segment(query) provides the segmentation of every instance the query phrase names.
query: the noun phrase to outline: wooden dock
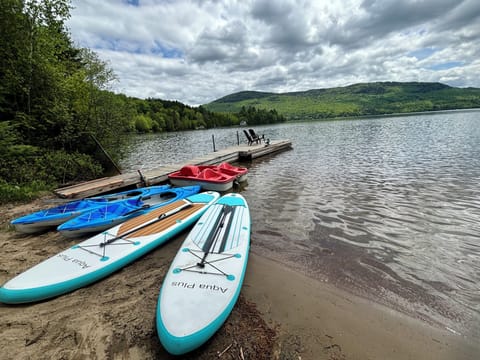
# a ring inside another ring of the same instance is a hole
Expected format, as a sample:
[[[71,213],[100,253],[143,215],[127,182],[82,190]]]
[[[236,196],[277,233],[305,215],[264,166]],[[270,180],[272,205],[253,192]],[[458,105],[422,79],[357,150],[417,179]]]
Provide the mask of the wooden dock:
[[[177,171],[182,167],[186,165],[215,165],[224,162],[247,161],[274,153],[292,148],[292,144],[290,140],[278,140],[271,141],[269,145],[262,144],[249,146],[242,145],[231,147],[198,157],[180,164],[167,165],[143,172],[132,172],[109,177],[102,178],[54,190],[54,193],[61,198],[80,198],[92,196],[111,191],[134,186],[139,187],[160,184],[168,181],[168,174]]]

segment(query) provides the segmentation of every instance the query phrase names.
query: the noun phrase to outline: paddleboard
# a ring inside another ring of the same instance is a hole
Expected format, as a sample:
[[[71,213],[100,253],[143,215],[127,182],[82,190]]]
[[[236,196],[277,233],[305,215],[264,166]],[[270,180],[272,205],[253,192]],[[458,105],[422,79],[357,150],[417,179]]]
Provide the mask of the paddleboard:
[[[4,284],[0,289],[0,302],[7,303],[23,303],[37,301],[57,296],[77,289],[92,283],[108,275],[130,263],[168,240],[194,223],[220,195],[215,192],[203,192],[183,199],[122,223],[84,241],[50,258],[22,273]]]
[[[241,194],[232,193],[223,196],[206,211],[191,230],[173,261],[161,287],[157,306],[156,317],[157,332],[161,343],[168,352],[175,355],[184,354],[197,348],[207,341],[220,327],[228,317],[238,298],[245,274],[250,243],[251,223],[248,204]]]

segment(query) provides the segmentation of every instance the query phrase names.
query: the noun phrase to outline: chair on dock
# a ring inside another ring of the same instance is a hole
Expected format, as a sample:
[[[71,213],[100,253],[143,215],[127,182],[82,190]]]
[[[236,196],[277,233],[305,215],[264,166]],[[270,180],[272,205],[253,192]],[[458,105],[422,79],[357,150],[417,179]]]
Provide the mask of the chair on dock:
[[[248,131],[244,129],[243,131],[247,139],[248,143],[249,146],[253,144],[253,143],[260,144],[263,139],[264,141],[264,135],[261,136],[263,137],[258,137],[258,136],[254,131],[253,129],[249,129],[249,131]]]
[[[249,146],[253,144],[254,141],[247,130],[244,129],[243,131],[247,139],[247,142]]]
[[[265,141],[264,133],[260,136],[257,135],[254,130],[250,128],[249,131],[249,133],[252,138],[252,140],[257,142],[258,143],[256,144],[261,143],[262,140]]]

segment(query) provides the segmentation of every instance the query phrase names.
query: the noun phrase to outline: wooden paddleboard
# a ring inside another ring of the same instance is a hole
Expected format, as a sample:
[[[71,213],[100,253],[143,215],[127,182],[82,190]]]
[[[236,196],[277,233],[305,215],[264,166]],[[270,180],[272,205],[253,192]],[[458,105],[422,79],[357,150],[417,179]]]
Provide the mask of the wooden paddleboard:
[[[167,351],[176,355],[187,353],[202,345],[217,331],[227,318],[238,298],[245,274],[250,243],[251,223],[249,209],[246,201],[240,194],[229,194],[222,197],[205,212],[190,232],[174,259],[162,285],[157,306],[156,321],[159,339]]]
[[[7,303],[21,303],[37,301],[60,295],[90,284],[108,275],[130,263],[168,240],[194,223],[220,195],[215,192],[203,192],[175,202],[125,222],[86,240],[48,259],[26,271],[4,284],[0,289],[0,302]]]

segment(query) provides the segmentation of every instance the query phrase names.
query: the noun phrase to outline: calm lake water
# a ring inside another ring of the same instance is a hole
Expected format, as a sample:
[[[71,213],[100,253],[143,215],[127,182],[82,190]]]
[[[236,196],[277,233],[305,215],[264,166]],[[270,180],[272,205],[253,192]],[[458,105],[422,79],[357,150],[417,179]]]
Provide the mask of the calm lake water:
[[[319,122],[303,122],[257,127],[256,131],[271,139],[291,139],[294,149],[245,164],[250,170],[248,183],[239,189],[249,202],[252,216],[252,251],[277,260],[308,275],[415,316],[441,325],[453,332],[480,339],[480,111],[461,111],[393,117]],[[245,142],[240,128],[228,128],[140,136],[133,139],[127,157],[121,165],[130,170],[155,168],[162,164],[177,163],[212,151],[212,135],[214,135],[217,149],[237,144],[237,131]]]

